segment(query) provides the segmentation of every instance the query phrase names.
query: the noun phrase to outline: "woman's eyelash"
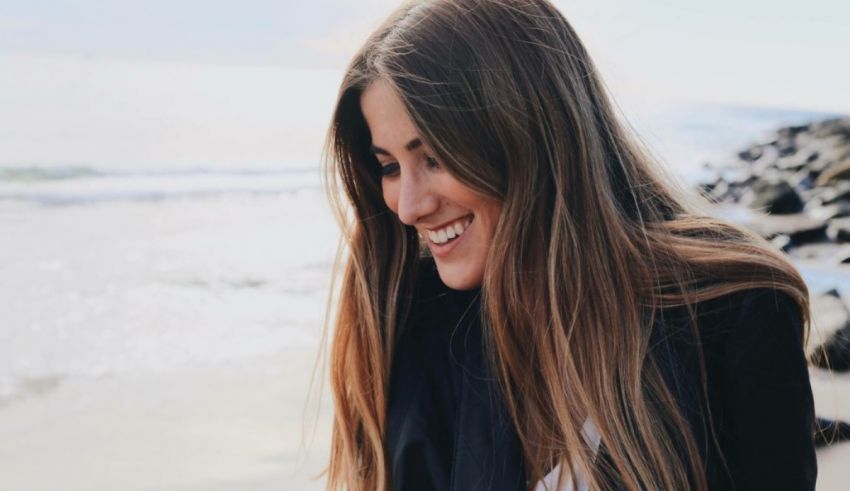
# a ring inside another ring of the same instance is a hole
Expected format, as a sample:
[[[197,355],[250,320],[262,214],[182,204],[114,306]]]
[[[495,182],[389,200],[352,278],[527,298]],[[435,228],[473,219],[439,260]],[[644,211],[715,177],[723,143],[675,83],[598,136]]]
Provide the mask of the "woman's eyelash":
[[[394,162],[382,165],[380,171],[380,175],[383,177],[391,175],[398,170],[398,164]]]
[[[383,177],[390,176],[396,173],[399,169],[399,164],[396,162],[391,162],[380,166],[380,176]],[[426,164],[431,168],[439,168],[440,165],[437,159],[433,157],[426,157],[425,160]]]

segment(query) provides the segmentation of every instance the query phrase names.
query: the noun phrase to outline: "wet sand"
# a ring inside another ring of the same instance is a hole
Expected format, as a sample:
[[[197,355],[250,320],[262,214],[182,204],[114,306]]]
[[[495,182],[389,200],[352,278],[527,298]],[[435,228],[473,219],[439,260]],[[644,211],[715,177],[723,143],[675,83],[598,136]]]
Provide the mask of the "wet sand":
[[[314,347],[294,347],[277,356],[243,362],[194,368],[157,374],[87,380],[67,380],[46,391],[8,402],[0,410],[0,490],[41,490],[305,490],[322,489],[322,481],[311,481],[309,475],[318,473],[327,455],[331,401],[325,398],[310,458],[300,447],[304,401],[315,352]]]
[[[310,455],[301,446],[304,403],[315,354],[315,346],[292,347],[275,356],[152,374],[96,379],[61,380],[35,387],[27,396],[5,402],[0,409],[0,490],[205,490],[275,490],[302,491],[323,489],[324,481],[309,478],[320,471],[328,454],[329,428],[332,404],[327,392],[324,398]],[[812,382],[819,415],[850,420],[850,376],[834,376],[813,371]],[[850,443],[820,450],[818,491],[844,490],[850,476]]]

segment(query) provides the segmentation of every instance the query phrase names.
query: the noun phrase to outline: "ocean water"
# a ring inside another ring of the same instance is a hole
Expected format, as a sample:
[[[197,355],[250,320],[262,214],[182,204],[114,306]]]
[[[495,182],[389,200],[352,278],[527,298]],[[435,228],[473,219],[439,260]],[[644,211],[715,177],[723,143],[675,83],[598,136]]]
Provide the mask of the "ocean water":
[[[184,365],[212,363],[275,352],[284,345],[316,342],[326,299],[327,277],[337,241],[336,227],[314,170],[237,171],[201,169],[176,171],[114,172],[80,167],[24,168],[0,168],[0,372],[0,404],[30,388],[72,377],[100,377],[147,370],[166,370]]]
[[[284,346],[318,343],[327,295],[330,268],[338,240],[337,228],[321,190],[318,164],[306,161],[302,167],[236,169],[212,166],[193,168],[138,168],[74,165],[0,166],[0,405],[48,384],[75,377],[93,378],[218,363],[277,352]],[[764,137],[767,131],[784,124],[797,124],[830,115],[801,111],[695,105],[644,114],[631,122],[643,139],[686,183],[700,180],[704,161],[722,161],[740,146]],[[850,285],[849,275],[810,267],[804,272],[820,290],[840,282]]]

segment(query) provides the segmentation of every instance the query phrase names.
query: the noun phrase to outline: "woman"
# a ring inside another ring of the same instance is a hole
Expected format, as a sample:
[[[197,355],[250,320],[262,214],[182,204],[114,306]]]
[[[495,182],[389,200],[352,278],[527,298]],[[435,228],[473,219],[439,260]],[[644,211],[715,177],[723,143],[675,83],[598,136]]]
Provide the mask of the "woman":
[[[685,200],[618,121],[589,56],[563,16],[545,0],[431,0],[402,5],[365,43],[345,74],[329,137],[329,195],[335,199],[346,242],[331,357],[335,413],[328,487],[352,489],[813,489],[817,470],[812,439],[814,412],[803,347],[808,330],[808,291],[798,272],[763,240],[735,226],[706,216]]]

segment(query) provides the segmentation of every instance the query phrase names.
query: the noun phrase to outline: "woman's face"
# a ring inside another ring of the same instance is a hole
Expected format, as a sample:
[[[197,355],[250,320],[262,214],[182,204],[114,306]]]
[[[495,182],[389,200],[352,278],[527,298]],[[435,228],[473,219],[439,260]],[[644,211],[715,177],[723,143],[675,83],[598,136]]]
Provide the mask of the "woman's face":
[[[388,82],[379,80],[368,87],[361,96],[360,105],[371,134],[373,151],[381,166],[383,197],[387,205],[404,223],[415,227],[432,252],[441,280],[451,289],[464,290],[479,287],[482,282],[486,261],[501,208],[501,204],[485,197],[467,187],[446,171],[419,135],[399,96]]]

